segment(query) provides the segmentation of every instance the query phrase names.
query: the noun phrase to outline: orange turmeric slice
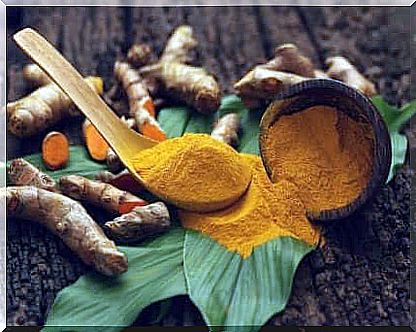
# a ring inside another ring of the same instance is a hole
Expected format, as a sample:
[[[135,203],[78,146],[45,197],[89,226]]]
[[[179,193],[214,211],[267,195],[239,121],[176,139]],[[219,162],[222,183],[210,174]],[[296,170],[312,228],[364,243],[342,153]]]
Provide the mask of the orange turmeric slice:
[[[54,131],[46,135],[42,143],[42,158],[45,165],[48,169],[52,170],[56,170],[65,167],[69,159],[69,143],[67,137],[63,134],[59,132]]]
[[[109,146],[108,144],[94,126],[86,119],[83,125],[83,133],[87,149],[92,159],[98,161],[105,161],[106,159],[107,153]]]

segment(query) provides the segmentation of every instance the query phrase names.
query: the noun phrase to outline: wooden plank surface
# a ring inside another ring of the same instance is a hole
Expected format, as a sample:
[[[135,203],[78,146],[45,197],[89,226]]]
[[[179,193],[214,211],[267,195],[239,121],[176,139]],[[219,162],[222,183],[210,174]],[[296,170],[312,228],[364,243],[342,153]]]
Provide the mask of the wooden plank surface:
[[[296,43],[318,66],[322,66],[327,55],[345,54],[362,70],[377,82],[381,92],[394,103],[400,104],[409,100],[409,52],[410,24],[406,24],[407,12],[398,9],[368,8],[342,8],[236,7],[124,8],[111,7],[93,8],[21,8],[21,21],[7,28],[9,35],[20,27],[29,25],[46,35],[83,74],[97,74],[105,78],[107,88],[111,85],[113,61],[124,52],[133,41],[149,42],[159,54],[171,30],[179,24],[189,24],[194,27],[199,43],[196,61],[217,75],[224,93],[231,93],[232,82],[242,75],[247,69],[271,56],[276,45],[286,42]],[[270,324],[323,325],[407,325],[409,321],[409,284],[410,277],[409,244],[409,204],[411,171],[406,169],[388,186],[384,188],[373,204],[347,222],[327,228],[327,244],[303,261],[296,276],[293,293],[286,310],[270,320]],[[13,325],[42,325],[57,292],[77,279],[86,269],[79,259],[73,256],[60,240],[39,226],[28,222],[17,223],[9,222],[7,233],[7,299],[8,324]],[[8,100],[14,100],[27,92],[21,76],[21,67],[27,60],[9,39],[7,44]],[[158,324],[167,325],[201,325],[203,321],[199,313],[187,297],[173,298],[170,313]],[[8,135],[8,158],[38,151],[43,134],[28,141],[19,140]],[[67,133],[73,143],[80,143],[80,120],[69,124],[60,124],[55,127]],[[149,324],[157,304],[145,310],[135,324]]]

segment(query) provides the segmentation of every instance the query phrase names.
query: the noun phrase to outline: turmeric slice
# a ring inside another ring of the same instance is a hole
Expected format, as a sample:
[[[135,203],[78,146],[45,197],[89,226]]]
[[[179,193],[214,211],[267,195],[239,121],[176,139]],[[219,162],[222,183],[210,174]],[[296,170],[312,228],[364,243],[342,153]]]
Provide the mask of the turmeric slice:
[[[85,264],[93,266],[98,271],[108,276],[117,275],[126,272],[128,267],[126,256],[118,250],[113,241],[109,240],[102,230],[81,205],[81,204],[65,196],[42,189],[29,186],[23,186],[19,187],[6,187],[0,188],[0,195],[6,203],[8,217],[15,217],[34,221],[46,227],[51,231],[62,239],[66,245],[80,257]]]
[[[157,202],[141,207],[136,207],[130,212],[122,215],[111,221],[105,223],[104,228],[107,233],[113,239],[124,242],[136,242],[145,238],[146,237],[167,231],[171,225],[169,212],[166,206],[163,202]]]
[[[76,116],[80,114],[71,100],[57,85],[51,83],[39,88],[27,96],[14,102],[8,103],[7,108],[8,129],[15,135],[19,137],[25,137],[34,135],[43,131],[49,127],[66,118]],[[98,94],[102,94],[103,90],[103,83],[101,78],[97,77],[88,77],[84,79],[89,86]]]
[[[42,86],[47,84],[52,83],[52,81],[46,73],[36,64],[27,64],[23,69],[23,78],[33,86]]]
[[[69,158],[69,143],[67,138],[64,134],[59,132],[53,131],[46,135],[42,143],[42,158],[45,165],[48,169],[53,170],[61,169],[67,165]]]
[[[92,159],[98,161],[102,161],[106,160],[107,152],[109,148],[109,145],[90,121],[86,119],[83,124],[82,129],[85,143],[88,151]]]
[[[166,139],[166,135],[155,118],[155,108],[151,97],[143,80],[135,69],[131,67],[128,63],[122,62],[116,62],[115,64],[114,71],[116,79],[121,83],[129,99],[129,105],[130,115],[135,119],[137,128],[143,135],[158,141],[162,141]]]
[[[187,25],[183,25],[176,28],[168,40],[165,47],[160,59],[161,62],[171,62],[186,63],[191,62],[192,58],[189,53],[197,46],[197,42],[194,36],[192,27]]]
[[[198,112],[205,113],[210,113],[214,112],[219,108],[221,95],[220,89],[217,81],[215,77],[202,68],[174,62],[165,62],[167,61],[143,67],[139,71],[145,78],[150,77],[156,78],[161,84],[161,88],[166,95],[173,99],[195,108]]]
[[[68,196],[77,200],[84,201],[104,209],[109,212],[115,214],[130,212],[134,207],[147,205],[148,203],[142,199],[128,192],[119,189],[109,184],[90,180],[81,176],[73,175],[69,175],[61,177],[59,183],[61,191]]]
[[[346,58],[340,56],[331,57],[326,59],[326,63],[329,67],[327,74],[330,77],[334,79],[339,80],[354,88],[359,90],[368,96],[373,96],[377,94],[377,89],[376,91],[375,85],[366,78],[358,71],[356,67],[351,64]]]
[[[225,115],[219,119],[211,133],[211,137],[212,137],[224,143],[236,147],[239,143],[238,133],[240,129],[240,118],[239,114],[235,113],[230,113]]]
[[[42,172],[36,167],[29,162],[22,158],[11,160],[9,165],[8,172],[9,177],[12,184],[20,186],[28,186],[26,185],[34,186],[38,188],[54,192],[58,191],[56,182],[48,175]]]

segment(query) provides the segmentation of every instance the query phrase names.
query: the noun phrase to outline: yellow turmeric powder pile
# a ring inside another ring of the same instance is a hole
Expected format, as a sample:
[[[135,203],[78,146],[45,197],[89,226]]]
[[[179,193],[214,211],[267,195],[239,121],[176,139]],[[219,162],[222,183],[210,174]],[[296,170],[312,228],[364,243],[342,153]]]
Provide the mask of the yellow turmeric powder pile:
[[[173,203],[182,208],[189,210],[202,212],[218,210],[226,207],[238,200],[248,188],[251,180],[251,169],[241,156],[231,147],[205,134],[187,134],[182,137],[166,140],[149,149],[142,151],[131,161],[133,166],[143,180],[150,191],[163,199]]]
[[[245,258],[249,256],[255,247],[275,238],[283,236],[291,236],[315,246],[319,240],[319,228],[311,224],[306,217],[304,205],[297,195],[298,190],[296,186],[288,181],[283,180],[274,185],[268,178],[260,158],[254,155],[242,154],[241,156],[247,165],[251,166],[252,181],[245,195],[237,202],[225,209],[208,213],[200,213],[181,210],[179,216],[184,227],[202,232],[222,244],[230,251],[235,251]]]
[[[363,191],[371,177],[374,146],[374,135],[371,125],[363,120],[359,122],[332,107],[322,106],[316,106],[291,115],[282,115],[269,129],[265,137],[263,156],[268,159],[272,182],[286,180],[297,185],[299,192],[299,196],[308,211],[314,213],[343,207],[353,202]]]

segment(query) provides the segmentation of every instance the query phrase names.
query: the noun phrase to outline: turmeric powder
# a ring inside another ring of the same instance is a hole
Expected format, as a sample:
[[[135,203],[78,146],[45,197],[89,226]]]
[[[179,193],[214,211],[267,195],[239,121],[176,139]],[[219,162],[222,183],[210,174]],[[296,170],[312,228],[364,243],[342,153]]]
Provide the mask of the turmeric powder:
[[[244,258],[249,257],[254,248],[268,241],[281,236],[290,236],[302,240],[311,245],[316,245],[320,239],[319,227],[312,225],[306,217],[304,205],[297,195],[298,189],[293,183],[284,180],[274,184],[269,180],[265,171],[260,157],[254,155],[242,154],[241,158],[250,166],[252,174],[252,181],[247,191],[242,198],[231,206],[225,209],[208,213],[200,213],[180,210],[179,217],[184,227],[202,232],[222,244],[230,251],[237,252]]]
[[[249,166],[242,160],[240,155],[231,147],[218,141],[206,134],[187,134],[182,137],[167,140],[158,144],[152,148],[144,150],[137,154],[131,163],[145,183],[150,191],[163,199],[173,202],[180,207],[196,211],[211,211],[223,208],[237,201],[246,190],[251,180],[251,171]]]
[[[296,184],[299,190],[299,196],[306,209],[313,214],[346,206],[354,201],[363,191],[371,177],[374,143],[374,133],[370,124],[363,119],[358,122],[335,108],[326,106],[315,106],[291,115],[282,115],[266,132],[262,151],[263,155],[268,161],[271,174],[271,181],[276,182],[286,180]]]

